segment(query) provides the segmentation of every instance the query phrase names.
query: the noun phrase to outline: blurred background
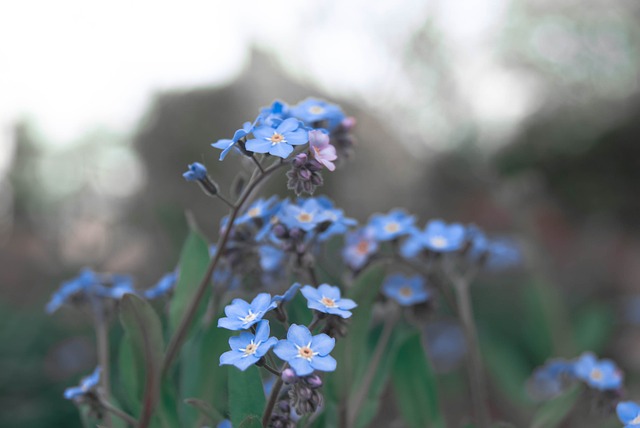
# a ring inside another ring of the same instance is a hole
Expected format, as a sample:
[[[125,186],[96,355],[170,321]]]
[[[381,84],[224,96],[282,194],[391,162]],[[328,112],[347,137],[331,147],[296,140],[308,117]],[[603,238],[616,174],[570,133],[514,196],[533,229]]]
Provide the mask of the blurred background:
[[[72,427],[80,425],[74,405],[62,399],[62,391],[96,366],[91,325],[70,309],[45,317],[43,306],[62,280],[73,277],[82,266],[132,274],[143,289],[174,267],[187,230],[185,212],[191,211],[212,242],[223,208],[180,177],[190,162],[201,161],[223,187],[230,185],[238,164],[217,162],[219,152],[209,144],[227,137],[276,98],[293,104],[309,96],[327,99],[357,119],[355,157],[346,167],[325,176],[326,184],[318,193],[330,195],[350,216],[364,222],[370,214],[403,206],[424,224],[430,217],[476,224],[493,234],[516,236],[526,249],[525,267],[509,276],[480,278],[474,295],[483,343],[490,344],[486,357],[496,415],[513,422],[524,421],[534,407],[523,386],[532,369],[551,356],[573,357],[588,349],[615,359],[625,371],[631,397],[637,389],[640,370],[640,196],[640,5],[637,1],[459,0],[209,2],[190,0],[179,2],[22,1],[0,6],[0,409],[0,427]],[[283,176],[267,191],[286,195]],[[462,381],[453,379],[446,390],[455,397]]]

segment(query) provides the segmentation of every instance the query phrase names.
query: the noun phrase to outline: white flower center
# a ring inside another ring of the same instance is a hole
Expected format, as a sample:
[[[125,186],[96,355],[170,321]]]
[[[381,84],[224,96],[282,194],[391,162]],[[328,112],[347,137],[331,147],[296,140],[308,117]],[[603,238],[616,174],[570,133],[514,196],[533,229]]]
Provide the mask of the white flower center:
[[[323,107],[316,105],[312,106],[307,110],[312,114],[317,115],[323,114],[325,111],[325,109]]]
[[[439,248],[444,247],[448,244],[448,240],[445,237],[441,236],[433,236],[430,241],[433,246]]]
[[[261,341],[260,341],[256,343],[255,344],[253,340],[244,348],[245,349],[241,348],[239,350],[244,353],[242,357],[243,358],[254,354],[257,350],[261,343]]]
[[[384,230],[389,233],[394,233],[399,231],[400,227],[400,225],[396,222],[389,222],[384,226]]]
[[[261,213],[261,209],[257,207],[253,207],[255,208],[251,208],[247,213],[249,217],[253,218],[258,217]]]
[[[408,286],[404,286],[399,289],[399,294],[404,297],[409,297],[413,295],[413,290]]]
[[[274,131],[274,134],[269,138],[266,139],[271,142],[273,146],[279,143],[285,143],[287,142],[284,136],[284,135],[281,134]]]
[[[593,369],[592,369],[589,376],[592,380],[597,381],[598,381],[602,380],[604,376],[603,375],[602,371],[599,369],[595,368]]]
[[[253,321],[258,317],[258,313],[253,313],[250,309],[248,313],[245,317],[240,317],[239,319],[244,323],[248,323]]]
[[[305,346],[300,347],[302,346],[295,345],[298,350],[298,355],[295,357],[306,359],[307,361],[311,361],[313,357],[313,356],[318,355],[318,352],[314,352],[311,348],[311,343],[309,343],[309,344]]]
[[[333,308],[337,306],[334,300],[330,298],[323,296],[322,295],[322,299],[320,301],[323,305],[329,308]]]
[[[629,422],[629,424],[634,425],[640,425],[640,413],[639,415],[634,418],[634,419]]]

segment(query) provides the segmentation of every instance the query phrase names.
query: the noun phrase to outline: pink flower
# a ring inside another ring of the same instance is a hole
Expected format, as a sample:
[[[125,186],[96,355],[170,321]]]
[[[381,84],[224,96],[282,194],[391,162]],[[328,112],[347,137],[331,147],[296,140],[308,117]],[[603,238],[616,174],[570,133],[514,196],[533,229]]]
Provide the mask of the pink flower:
[[[335,171],[335,165],[332,161],[337,160],[336,150],[334,146],[330,144],[329,136],[321,131],[317,130],[309,131],[309,140],[311,151],[311,153],[315,159],[331,171]]]

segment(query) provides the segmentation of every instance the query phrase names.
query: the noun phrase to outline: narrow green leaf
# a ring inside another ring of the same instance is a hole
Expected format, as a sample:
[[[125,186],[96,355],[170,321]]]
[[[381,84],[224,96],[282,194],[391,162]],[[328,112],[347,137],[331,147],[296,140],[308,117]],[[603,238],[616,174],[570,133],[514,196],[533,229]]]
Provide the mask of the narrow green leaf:
[[[231,422],[234,427],[239,427],[246,418],[253,416],[260,419],[266,403],[262,382],[258,368],[253,365],[246,370],[242,371],[231,368],[234,372],[228,376],[229,392],[229,405]]]
[[[399,349],[393,368],[393,384],[398,407],[405,421],[409,427],[423,428],[428,427],[444,427],[438,401],[436,379],[429,362],[426,357],[419,334],[415,334],[407,340]]]
[[[542,405],[534,416],[531,426],[531,428],[554,428],[560,426],[560,425],[568,415],[576,403],[580,395],[581,389],[578,387],[574,387],[562,395]]]
[[[119,348],[118,363],[118,377],[120,386],[126,407],[134,414],[139,414],[141,405],[141,400],[143,392],[144,378],[144,374],[138,372],[138,365],[135,360],[130,337],[125,334],[122,338]]]
[[[193,296],[206,272],[210,260],[208,244],[204,237],[195,230],[191,230],[182,250],[179,263],[179,276],[170,305],[169,316],[169,331],[173,333],[183,316]],[[203,310],[207,299],[205,294],[199,310]]]

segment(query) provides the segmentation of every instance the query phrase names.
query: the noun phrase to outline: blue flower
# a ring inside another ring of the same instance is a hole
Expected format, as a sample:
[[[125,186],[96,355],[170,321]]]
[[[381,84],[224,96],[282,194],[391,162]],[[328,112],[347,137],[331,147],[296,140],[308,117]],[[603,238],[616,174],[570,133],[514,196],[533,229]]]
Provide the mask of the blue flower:
[[[533,399],[542,401],[551,399],[563,393],[571,384],[575,377],[575,362],[561,359],[554,359],[547,362],[544,366],[537,368],[527,382],[527,390],[529,394]]]
[[[374,241],[372,232],[367,228],[363,228],[345,235],[345,246],[342,253],[343,258],[348,266],[352,269],[357,270],[362,268],[367,262],[372,254],[374,254],[378,249],[378,243],[375,239]]]
[[[268,272],[273,272],[279,270],[285,257],[284,251],[270,245],[261,245],[258,247],[258,251],[260,259],[260,265],[263,271]]]
[[[504,270],[519,265],[522,261],[522,253],[516,244],[511,241],[506,239],[500,240],[493,240],[489,242],[487,249],[487,257],[485,265],[488,269],[497,270]]]
[[[275,337],[269,337],[270,333],[269,321],[261,320],[257,325],[255,336],[248,332],[242,332],[239,336],[231,337],[229,343],[231,350],[224,353],[220,356],[220,365],[233,365],[243,371],[260,360],[278,341]]]
[[[640,405],[634,402],[630,401],[623,402],[619,402],[616,408],[616,412],[618,417],[621,422],[625,424],[625,428],[640,427]]]
[[[336,360],[332,357],[329,354],[336,344],[334,339],[325,334],[320,334],[313,337],[307,327],[294,324],[292,324],[288,331],[286,340],[281,340],[274,346],[274,352],[279,358],[288,363],[298,376],[306,376],[311,374],[315,370],[323,371],[327,372],[334,371],[336,367]]]
[[[278,125],[285,119],[290,117],[289,112],[289,108],[287,104],[279,100],[275,100],[269,107],[265,107],[261,108],[260,113],[256,119],[256,123],[273,127]]]
[[[331,223],[324,231],[318,234],[318,240],[321,242],[325,241],[332,236],[345,233],[350,227],[357,225],[357,221],[351,218],[345,217],[343,210],[334,208],[333,202],[325,196],[319,196],[317,197],[307,198],[306,201],[313,201],[317,205],[319,210],[323,210],[322,216],[329,222]],[[299,204],[301,203],[302,199],[299,199]]]
[[[215,148],[223,150],[220,155],[219,160],[221,161],[225,158],[228,153],[236,144],[239,140],[247,135],[252,132],[253,126],[251,122],[245,122],[242,128],[236,131],[232,139],[221,139],[211,145]]]
[[[266,200],[261,198],[252,203],[249,207],[236,221],[235,225],[246,223],[252,221],[260,221],[264,223],[268,223],[271,217],[279,210],[280,206],[277,196],[273,196]]]
[[[414,228],[415,218],[405,213],[404,211],[396,209],[391,211],[387,214],[374,214],[371,218],[368,225],[372,231],[374,238],[380,241],[386,241],[394,239],[410,233]]]
[[[90,376],[84,377],[81,381],[79,386],[67,388],[64,392],[64,398],[70,400],[78,400],[82,398],[90,392],[94,392],[100,381],[101,369],[99,365]]]
[[[277,304],[271,301],[271,296],[267,293],[259,293],[250,304],[241,299],[234,299],[231,304],[225,307],[225,313],[227,317],[218,319],[218,327],[233,330],[242,330],[247,329],[261,320],[265,313],[275,308]]]
[[[298,228],[308,232],[314,229],[320,224],[324,222],[328,222],[333,218],[333,214],[320,205],[317,200],[311,198],[307,199],[300,199],[299,204],[291,203],[284,203],[278,215],[278,220],[290,229]]]
[[[166,274],[158,281],[156,285],[144,291],[143,294],[146,299],[154,299],[166,295],[172,291],[177,281],[178,277],[177,272],[171,272]]]
[[[306,124],[311,125],[318,122],[327,121],[327,127],[331,130],[341,123],[345,116],[339,106],[329,103],[325,101],[313,98],[308,98],[291,108],[290,114],[304,121]]]
[[[301,288],[301,284],[297,283],[295,283],[282,295],[277,295],[272,298],[272,302],[281,302],[285,303],[290,301],[294,298],[297,291]]]
[[[590,353],[583,353],[574,365],[574,372],[576,377],[584,381],[590,386],[599,390],[611,390],[621,388],[623,376],[622,373],[611,360],[604,359],[598,361],[594,354]]]
[[[326,284],[321,284],[317,289],[309,285],[302,287],[301,292],[307,300],[307,304],[309,308],[328,314],[337,315],[343,318],[349,318],[352,314],[349,310],[354,308],[358,305],[351,299],[341,299],[340,288]]]
[[[225,419],[219,423],[216,428],[233,428],[232,425],[231,421],[227,419]]]
[[[87,291],[99,284],[99,279],[96,273],[85,267],[77,277],[63,283],[59,289],[53,294],[51,299],[46,306],[46,312],[50,314],[58,310],[62,306],[77,297],[84,297]]]
[[[188,181],[197,181],[205,179],[207,175],[207,170],[205,166],[200,163],[196,162],[189,165],[187,172],[183,173],[183,177]]]
[[[308,143],[308,132],[300,126],[301,124],[296,118],[290,118],[283,121],[275,127],[267,126],[260,126],[253,130],[253,134],[254,138],[247,141],[245,146],[248,151],[259,153],[266,153],[283,158],[287,158],[294,150],[293,146]]]
[[[418,275],[412,277],[408,277],[401,274],[394,274],[387,277],[383,285],[383,293],[388,297],[393,299],[403,306],[408,306],[427,301],[430,297],[430,293],[426,288],[422,277]]]
[[[401,254],[405,257],[409,258],[414,257],[424,249],[443,253],[456,251],[462,249],[466,241],[467,236],[465,226],[456,223],[448,225],[440,220],[432,220],[426,226],[424,231],[415,230],[403,244],[401,248]]]

